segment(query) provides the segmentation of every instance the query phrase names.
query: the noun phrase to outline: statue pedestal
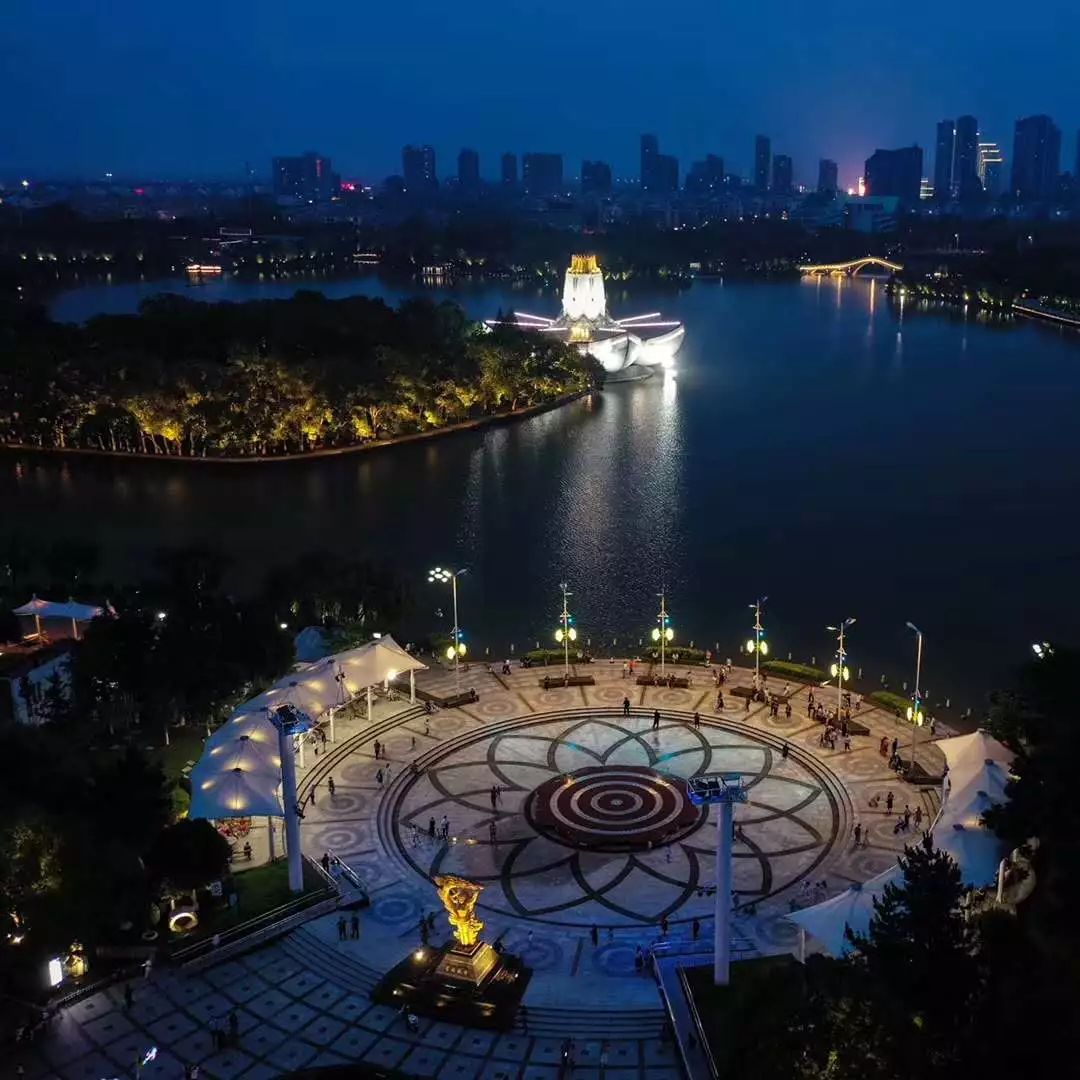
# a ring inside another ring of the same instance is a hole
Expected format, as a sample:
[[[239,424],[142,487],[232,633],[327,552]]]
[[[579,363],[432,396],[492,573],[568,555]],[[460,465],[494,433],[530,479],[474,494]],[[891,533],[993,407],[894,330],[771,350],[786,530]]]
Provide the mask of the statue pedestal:
[[[498,955],[490,944],[481,941],[469,946],[455,944],[445,952],[436,969],[437,976],[472,986],[479,987],[497,965],[499,961]]]

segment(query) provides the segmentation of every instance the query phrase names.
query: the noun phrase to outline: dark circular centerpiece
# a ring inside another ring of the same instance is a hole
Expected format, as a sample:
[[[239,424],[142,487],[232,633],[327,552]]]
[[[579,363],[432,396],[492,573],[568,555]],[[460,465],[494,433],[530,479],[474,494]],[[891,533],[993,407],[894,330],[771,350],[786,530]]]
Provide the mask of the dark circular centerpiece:
[[[648,849],[678,841],[701,825],[707,817],[708,809],[691,804],[685,780],[646,767],[632,766],[599,766],[589,767],[545,781],[532,792],[526,802],[526,816],[537,832],[564,845],[587,850],[617,852]]]

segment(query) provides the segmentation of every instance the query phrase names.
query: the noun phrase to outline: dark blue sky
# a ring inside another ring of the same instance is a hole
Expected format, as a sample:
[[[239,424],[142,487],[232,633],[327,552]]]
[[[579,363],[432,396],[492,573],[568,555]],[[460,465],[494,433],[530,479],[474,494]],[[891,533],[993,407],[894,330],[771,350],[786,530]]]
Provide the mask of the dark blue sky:
[[[711,150],[724,156],[733,171],[748,172],[755,132],[772,135],[774,151],[793,154],[797,181],[813,183],[821,155],[840,161],[842,182],[849,185],[874,147],[919,143],[929,152],[936,120],[970,111],[1010,156],[1015,117],[1047,111],[1063,130],[1063,169],[1073,164],[1080,113],[1080,7],[1072,0],[1039,0],[1024,6],[992,0],[906,5],[831,1],[736,4],[719,0],[646,3],[635,0],[462,0],[400,0],[390,3],[221,0],[168,4],[153,0],[7,0],[0,39],[0,174],[23,168],[39,174],[239,175],[246,160],[264,175],[274,154],[320,149],[346,176],[373,179],[399,169],[403,142],[432,142],[442,175],[453,171],[460,146],[476,146],[484,175],[493,176],[502,150],[562,150],[568,175],[576,175],[583,157],[606,158],[620,175],[637,174],[637,135],[652,130],[683,165]]]

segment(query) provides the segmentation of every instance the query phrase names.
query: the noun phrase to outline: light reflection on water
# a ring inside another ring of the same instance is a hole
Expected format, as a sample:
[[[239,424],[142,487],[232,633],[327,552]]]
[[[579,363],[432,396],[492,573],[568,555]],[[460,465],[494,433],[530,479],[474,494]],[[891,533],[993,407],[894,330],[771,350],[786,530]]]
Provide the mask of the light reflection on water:
[[[826,660],[832,646],[823,626],[850,613],[859,617],[851,643],[854,666],[905,678],[910,645],[904,623],[911,618],[927,633],[926,683],[944,693],[1000,681],[1004,668],[1022,658],[1030,639],[1080,638],[1080,616],[1068,598],[1080,592],[1080,559],[1075,542],[1080,504],[1080,429],[1073,417],[1080,344],[1075,336],[887,299],[880,285],[840,278],[778,285],[700,283],[684,293],[631,291],[625,302],[684,320],[688,328],[677,377],[627,384],[528,421],[378,453],[264,467],[225,467],[7,456],[0,458],[0,498],[5,520],[32,523],[34,536],[87,535],[107,548],[106,570],[116,575],[147,564],[149,550],[162,543],[211,542],[233,555],[232,582],[251,586],[270,565],[318,547],[392,559],[416,582],[419,622],[430,628],[433,609],[450,605],[422,584],[428,564],[468,564],[474,572],[461,582],[461,620],[476,646],[488,641],[496,653],[550,639],[558,609],[557,581],[569,580],[582,638],[636,640],[652,629],[660,580],[666,580],[677,638],[734,652],[748,625],[745,604],[767,592],[766,622],[776,655]],[[520,291],[477,285],[456,293],[474,317],[523,304]],[[553,311],[558,297],[544,294],[530,301],[537,310]],[[123,286],[112,286],[112,307],[123,300]],[[401,294],[374,283],[392,302]]]

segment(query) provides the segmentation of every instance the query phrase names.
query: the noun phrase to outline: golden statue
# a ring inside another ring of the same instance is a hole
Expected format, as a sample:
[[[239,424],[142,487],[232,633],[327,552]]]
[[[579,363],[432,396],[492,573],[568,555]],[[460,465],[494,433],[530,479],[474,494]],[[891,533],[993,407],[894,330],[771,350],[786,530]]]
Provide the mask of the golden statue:
[[[597,256],[594,254],[571,255],[571,261],[570,274],[579,275],[595,274],[600,272]]]
[[[438,891],[438,895],[448,913],[448,919],[457,940],[462,946],[471,946],[475,944],[484,925],[475,915],[475,911],[482,886],[452,875],[434,877]]]

